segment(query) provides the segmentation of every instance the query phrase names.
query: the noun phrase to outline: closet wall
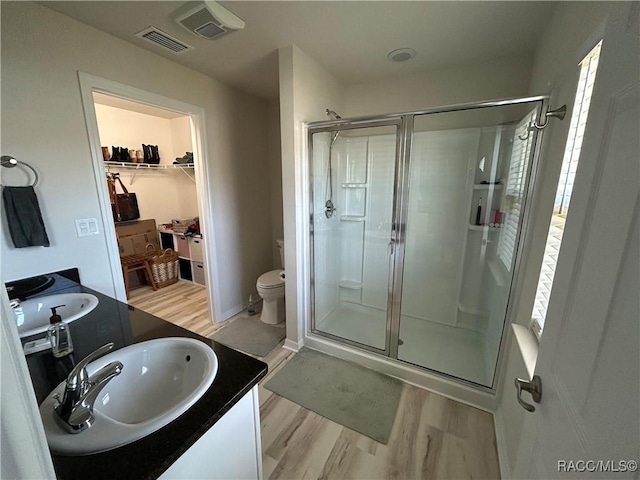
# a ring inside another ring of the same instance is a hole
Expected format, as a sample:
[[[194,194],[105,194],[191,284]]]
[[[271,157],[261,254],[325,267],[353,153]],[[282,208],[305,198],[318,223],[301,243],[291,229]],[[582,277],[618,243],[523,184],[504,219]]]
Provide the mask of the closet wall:
[[[101,143],[112,151],[112,146],[142,149],[142,143],[147,144],[158,145],[161,164],[172,164],[176,157],[182,157],[186,151],[192,151],[190,123],[189,117],[165,118],[95,103],[96,114]],[[155,219],[157,223],[170,223],[172,219],[198,216],[198,206],[195,182],[178,169],[139,169],[109,167],[111,172],[120,173],[122,181],[130,192],[135,192],[138,200],[141,219]],[[194,169],[188,169],[189,176],[194,177]]]

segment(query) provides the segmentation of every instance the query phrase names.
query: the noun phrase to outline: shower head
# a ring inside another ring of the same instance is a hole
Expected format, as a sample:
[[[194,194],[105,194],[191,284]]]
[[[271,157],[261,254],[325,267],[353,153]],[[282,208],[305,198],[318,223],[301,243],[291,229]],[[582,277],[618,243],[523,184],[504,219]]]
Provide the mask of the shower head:
[[[337,139],[339,135],[340,132],[338,131],[334,131],[333,134],[330,146],[332,147]]]
[[[326,109],[326,115],[330,117],[331,120],[336,120],[341,119],[341,116],[339,115],[334,111],[329,109]],[[339,131],[333,132],[333,136],[331,142],[331,147],[334,144],[339,134]]]
[[[341,116],[336,113],[335,111],[328,109],[326,109],[326,115],[330,117],[330,119],[334,120],[341,119]]]

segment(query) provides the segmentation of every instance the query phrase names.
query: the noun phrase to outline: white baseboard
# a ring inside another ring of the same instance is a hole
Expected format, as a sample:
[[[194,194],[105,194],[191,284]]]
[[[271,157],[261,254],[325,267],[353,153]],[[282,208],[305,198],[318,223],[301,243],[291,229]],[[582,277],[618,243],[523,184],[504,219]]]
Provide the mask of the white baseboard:
[[[496,443],[501,479],[506,479],[511,478],[511,470],[508,458],[506,440],[504,430],[504,424],[502,416],[499,407],[496,412],[493,414]]]
[[[222,313],[222,318],[218,320],[217,318],[215,322],[219,323],[229,319],[230,318],[239,313],[245,308],[242,304],[238,304],[227,310]]]
[[[286,338],[283,348],[297,353],[304,345],[304,341],[296,342],[294,341]]]

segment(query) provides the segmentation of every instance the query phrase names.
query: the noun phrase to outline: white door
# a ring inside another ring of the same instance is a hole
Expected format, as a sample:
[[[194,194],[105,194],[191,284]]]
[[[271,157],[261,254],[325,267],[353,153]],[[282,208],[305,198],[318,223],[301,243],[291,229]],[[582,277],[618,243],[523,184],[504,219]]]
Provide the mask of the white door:
[[[640,83],[638,10],[629,4],[621,4],[607,24],[580,162],[575,184],[535,372],[542,380],[542,397],[534,413],[528,414],[514,473],[516,477],[543,479],[556,478],[639,478],[633,464],[622,463],[640,460],[640,254],[639,220],[640,148]],[[530,395],[523,391],[522,398],[531,403]],[[508,379],[505,388],[513,388],[513,379]]]

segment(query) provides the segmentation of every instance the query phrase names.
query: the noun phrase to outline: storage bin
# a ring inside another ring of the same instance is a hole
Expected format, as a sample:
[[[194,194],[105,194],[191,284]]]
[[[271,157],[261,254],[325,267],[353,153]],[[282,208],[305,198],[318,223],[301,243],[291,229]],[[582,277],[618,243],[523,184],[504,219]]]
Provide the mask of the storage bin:
[[[189,245],[188,238],[183,236],[176,236],[176,244],[178,255],[182,258],[190,259],[189,249]]]
[[[193,282],[201,285],[205,285],[205,271],[204,264],[200,262],[191,262],[192,268]]]
[[[190,217],[192,218],[174,219],[172,221],[173,231],[176,233],[185,233],[189,227],[198,221],[198,217]]]
[[[194,262],[198,262],[202,263],[204,261],[203,254],[203,238],[194,237],[189,238],[190,250],[190,259]]]

